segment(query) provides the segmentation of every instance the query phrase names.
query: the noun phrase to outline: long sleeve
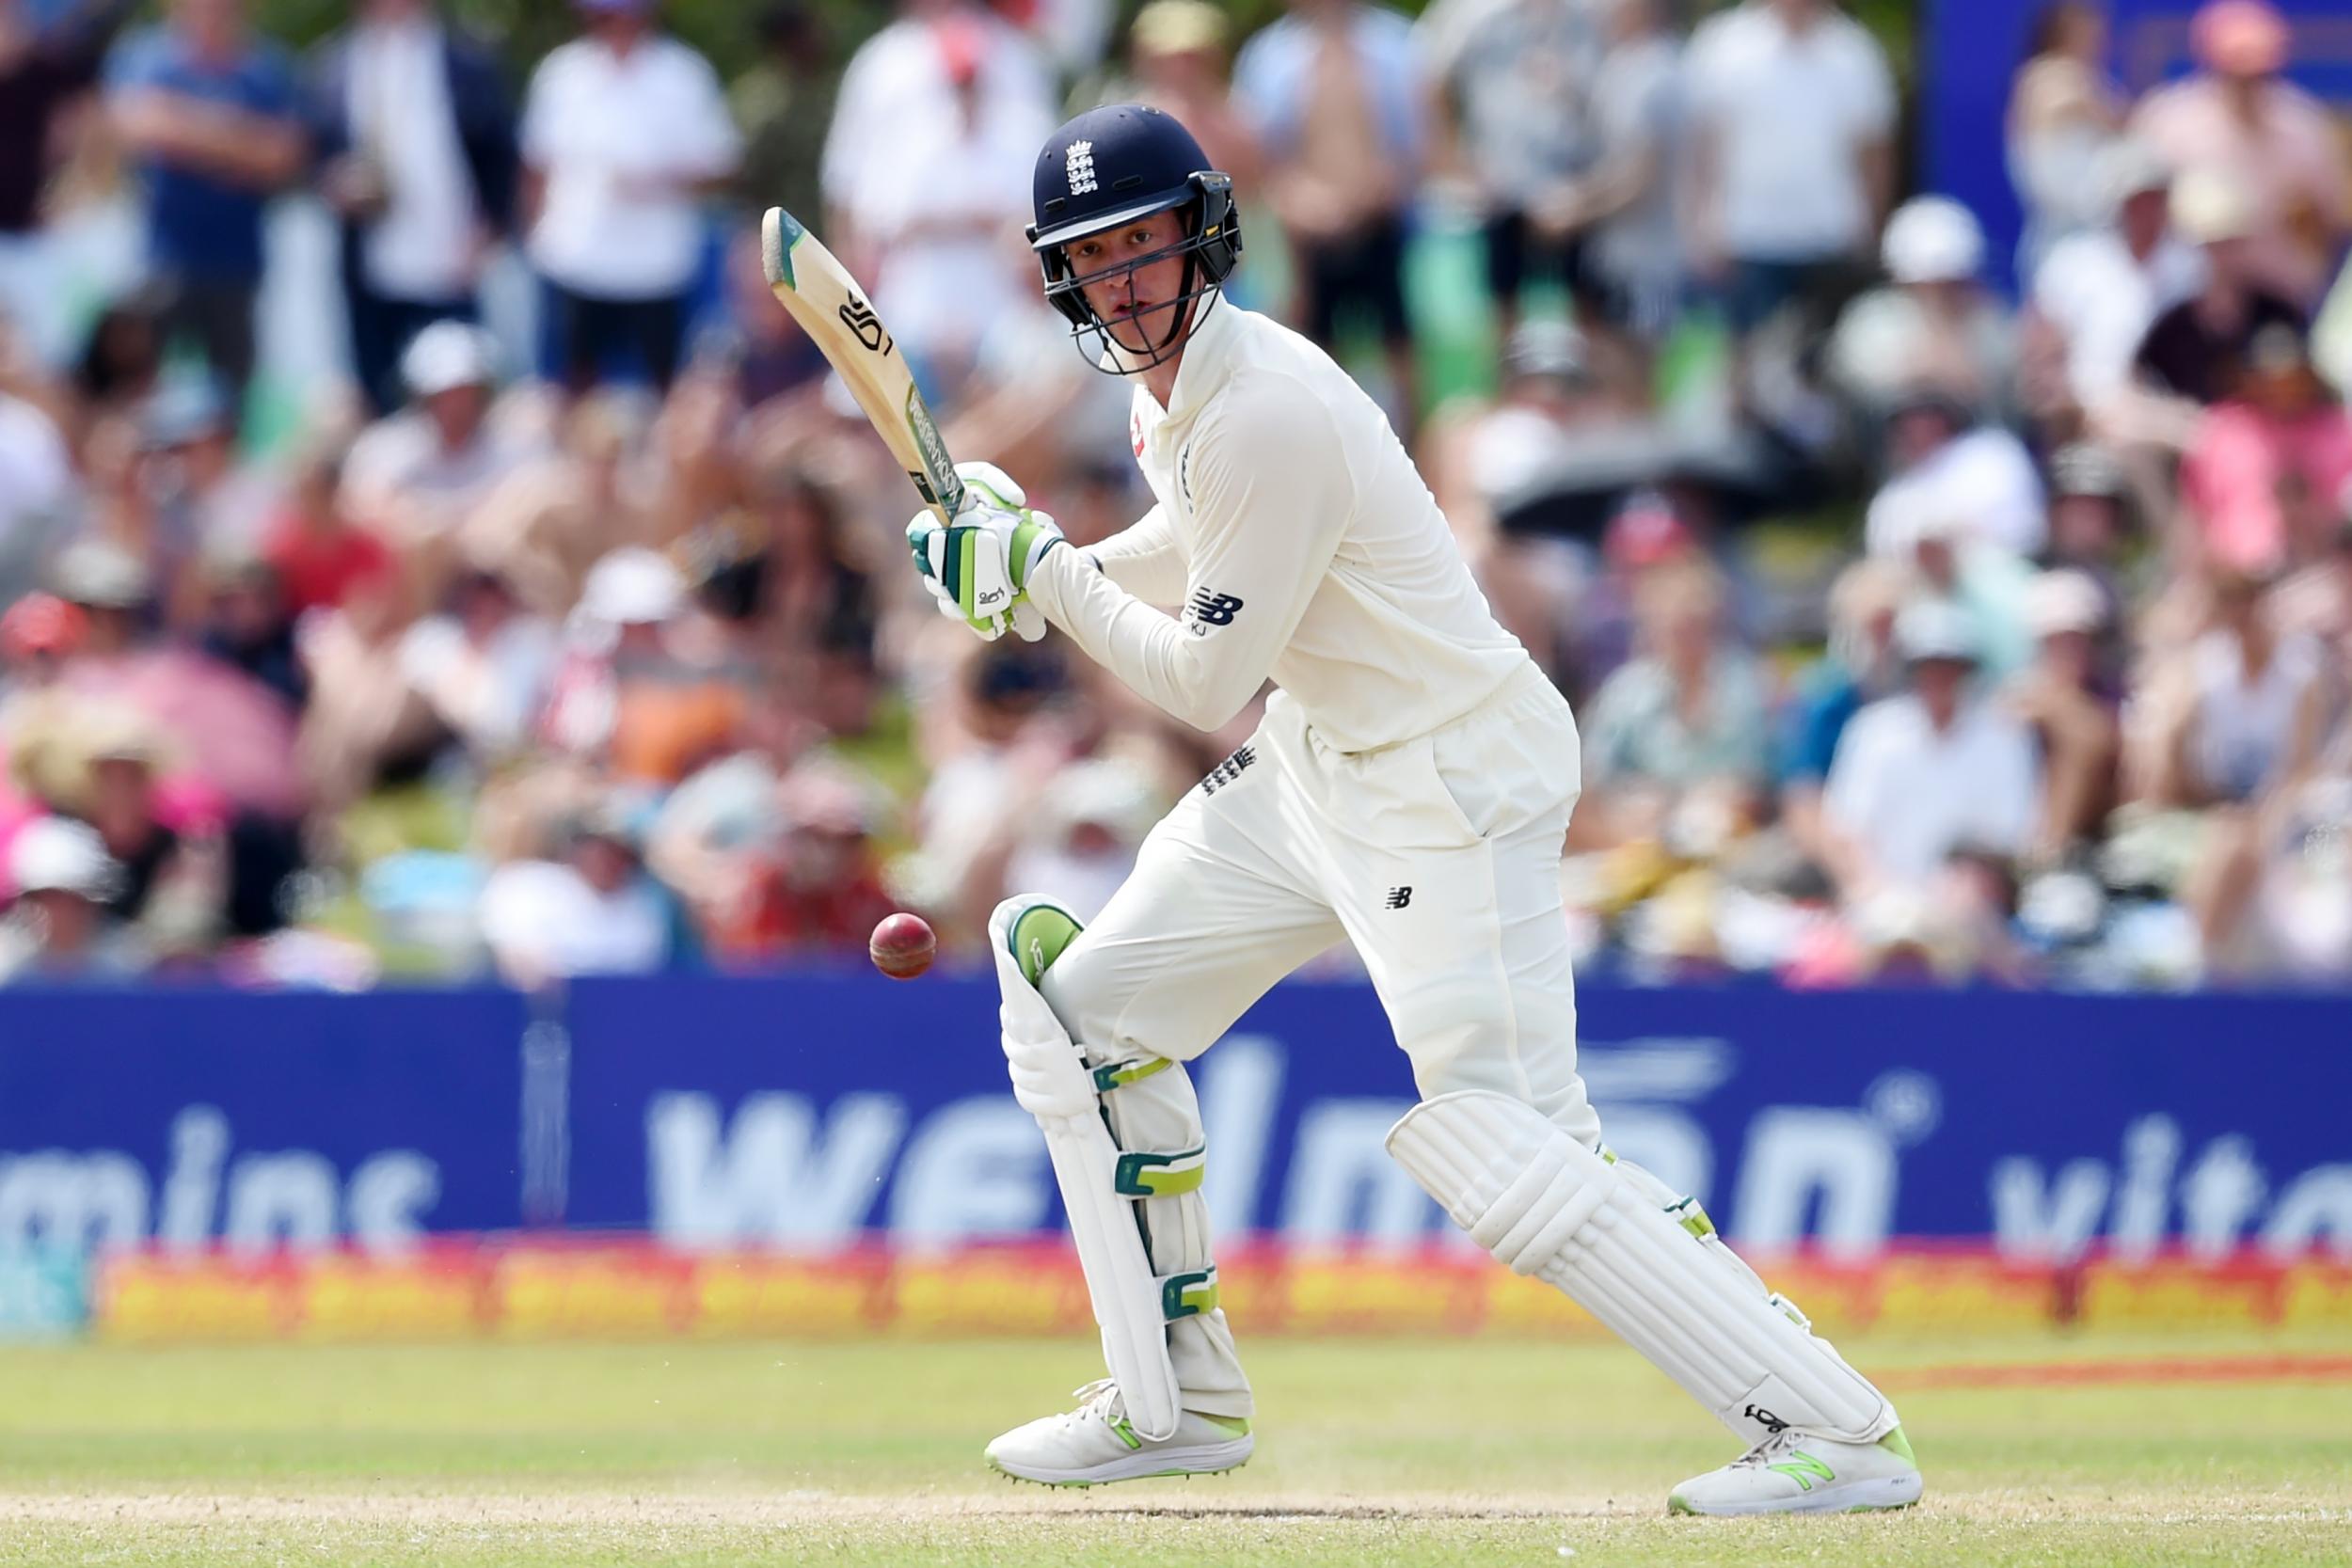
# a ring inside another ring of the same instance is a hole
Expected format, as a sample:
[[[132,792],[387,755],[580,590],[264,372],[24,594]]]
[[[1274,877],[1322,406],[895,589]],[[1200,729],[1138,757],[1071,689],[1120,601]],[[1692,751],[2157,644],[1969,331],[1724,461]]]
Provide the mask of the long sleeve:
[[[1355,506],[1354,484],[1331,415],[1309,390],[1283,378],[1270,378],[1250,395],[1221,403],[1194,431],[1180,485],[1190,497],[1198,543],[1186,580],[1186,604],[1181,621],[1152,609],[1073,549],[1051,551],[1032,580],[1031,596],[1049,620],[1139,694],[1184,722],[1210,731],[1229,721],[1263,685],[1323,580]]]
[[[1182,603],[1186,586],[1184,560],[1175,542],[1173,524],[1164,508],[1156,505],[1132,526],[1085,551],[1112,581],[1132,595],[1152,605],[1173,606]]]

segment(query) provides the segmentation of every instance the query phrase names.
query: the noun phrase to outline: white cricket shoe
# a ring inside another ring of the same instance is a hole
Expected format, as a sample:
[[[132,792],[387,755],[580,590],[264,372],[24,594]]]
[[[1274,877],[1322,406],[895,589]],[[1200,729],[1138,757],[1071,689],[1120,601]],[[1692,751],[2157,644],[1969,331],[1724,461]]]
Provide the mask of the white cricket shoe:
[[[984,1450],[990,1466],[1009,1477],[1049,1485],[1085,1486],[1146,1478],[1225,1473],[1248,1462],[1254,1446],[1248,1419],[1182,1411],[1176,1432],[1166,1440],[1151,1441],[1133,1431],[1115,1383],[1104,1378],[1074,1391],[1080,1402],[1075,1410],[1036,1419],[998,1436]]]
[[[1847,1442],[1788,1429],[1776,1433],[1731,1464],[1683,1482],[1669,1495],[1668,1513],[1710,1515],[1743,1515],[1789,1513],[1837,1513],[1901,1509],[1918,1501],[1924,1481],[1910,1446],[1899,1428],[1873,1444]]]

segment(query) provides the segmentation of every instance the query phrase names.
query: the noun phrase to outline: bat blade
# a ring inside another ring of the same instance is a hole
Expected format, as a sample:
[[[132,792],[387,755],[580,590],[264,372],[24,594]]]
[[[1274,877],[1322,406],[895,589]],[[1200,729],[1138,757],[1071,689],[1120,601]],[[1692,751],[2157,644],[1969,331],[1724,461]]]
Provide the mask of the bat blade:
[[[781,208],[770,208],[762,221],[762,263],[772,293],[823,353],[927,503],[944,521],[950,521],[962,505],[963,488],[933,419],[895,341],[847,268],[796,219]]]

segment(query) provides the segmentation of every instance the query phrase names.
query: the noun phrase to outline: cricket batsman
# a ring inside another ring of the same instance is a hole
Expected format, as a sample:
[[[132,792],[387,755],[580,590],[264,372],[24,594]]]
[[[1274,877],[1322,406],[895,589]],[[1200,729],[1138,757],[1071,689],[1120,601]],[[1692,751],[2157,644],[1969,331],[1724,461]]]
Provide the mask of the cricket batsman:
[[[1152,108],[1113,104],[1079,115],[1046,142],[1035,169],[1032,240],[1048,299],[1101,370],[1133,381],[1132,449],[1158,503],[1123,533],[1082,550],[993,466],[962,465],[969,499],[949,525],[924,512],[907,531],[917,563],[942,609],[987,637],[1056,628],[1167,713],[1207,731],[1227,723],[1271,680],[1263,723],[1151,832],[1130,879],[1089,928],[1037,898],[1009,898],[990,925],[1003,990],[1002,1039],[1018,1100],[1040,1120],[1101,1329],[1110,1376],[1079,1391],[1078,1408],[1015,1427],[987,1447],[988,1463],[1013,1477],[1057,1485],[1227,1471],[1251,1456],[1253,1400],[1219,1296],[1202,1182],[1208,1150],[1186,1067],[1274,983],[1343,936],[1360,954],[1412,1069],[1421,1101],[1388,1133],[1387,1149],[1454,1219],[1505,1265],[1560,1289],[1660,1368],[1748,1446],[1744,1455],[1672,1491],[1671,1511],[1715,1514],[1902,1508],[1921,1496],[1921,1477],[1892,1404],[1724,1245],[1699,1204],[1610,1152],[1576,1068],[1573,985],[1559,876],[1565,828],[1581,786],[1578,733],[1566,702],[1490,611],[1429,491],[1378,407],[1312,342],[1220,295],[1242,250],[1232,187],[1180,122]]]

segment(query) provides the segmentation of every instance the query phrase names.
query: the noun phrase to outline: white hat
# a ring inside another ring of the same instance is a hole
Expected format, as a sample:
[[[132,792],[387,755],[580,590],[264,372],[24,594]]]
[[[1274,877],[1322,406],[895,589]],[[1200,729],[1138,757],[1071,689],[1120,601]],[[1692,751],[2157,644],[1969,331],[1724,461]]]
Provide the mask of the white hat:
[[[1911,284],[1965,280],[1977,277],[1984,257],[1984,234],[1968,208],[1947,197],[1923,196],[1902,204],[1890,217],[1882,239],[1882,260],[1888,274],[1897,283]]]
[[[52,890],[72,893],[95,901],[107,897],[115,887],[119,869],[96,830],[73,819],[51,816],[34,821],[21,830],[9,848],[9,874],[20,895]]]
[[[2071,568],[2043,571],[2027,583],[2025,598],[2025,619],[2036,637],[2048,637],[2064,633],[2095,631],[2106,623],[2107,605],[2096,582],[2085,573]]]
[[[412,397],[424,398],[467,386],[489,386],[495,382],[496,344],[489,335],[478,326],[458,320],[442,320],[428,325],[412,339],[400,360],[404,382]]]
[[[1950,659],[1975,664],[1979,657],[1978,639],[1966,612],[1947,600],[1920,598],[1905,606],[1898,614],[1895,629],[1896,643],[1907,660]]]
[[[686,588],[682,575],[664,554],[645,546],[628,546],[611,552],[596,562],[587,576],[580,607],[587,617],[614,626],[660,624],[674,618],[684,608]]]

